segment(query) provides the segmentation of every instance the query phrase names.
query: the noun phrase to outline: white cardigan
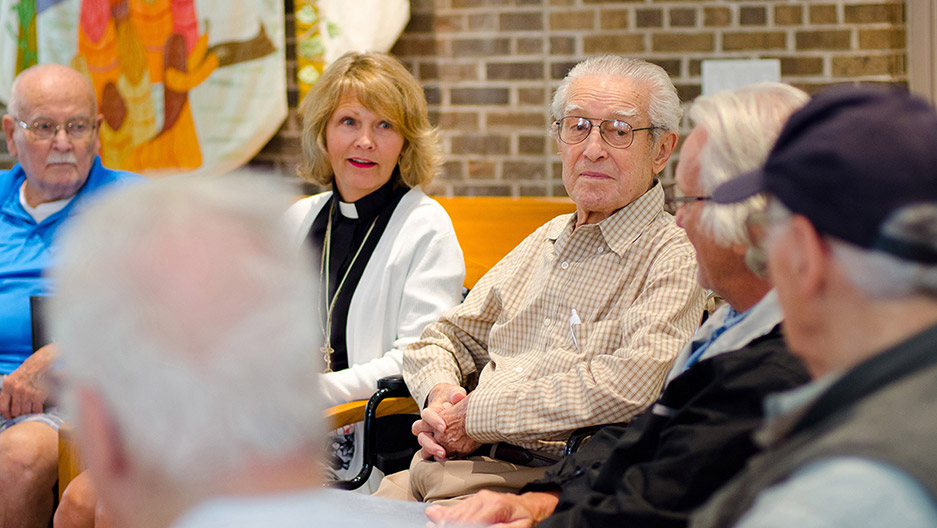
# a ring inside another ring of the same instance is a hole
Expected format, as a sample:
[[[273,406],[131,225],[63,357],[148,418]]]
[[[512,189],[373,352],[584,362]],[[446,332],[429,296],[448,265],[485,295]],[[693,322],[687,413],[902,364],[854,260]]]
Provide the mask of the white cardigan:
[[[369,260],[350,302],[346,326],[346,339],[349,369],[325,374],[320,378],[326,406],[369,397],[375,391],[378,378],[401,373],[402,349],[418,339],[425,326],[435,321],[447,310],[460,302],[465,275],[464,260],[450,219],[444,209],[416,186],[405,194],[398,204]],[[302,244],[306,239],[314,220],[331,196],[331,191],[300,200],[287,211],[286,220],[296,228],[296,242]]]

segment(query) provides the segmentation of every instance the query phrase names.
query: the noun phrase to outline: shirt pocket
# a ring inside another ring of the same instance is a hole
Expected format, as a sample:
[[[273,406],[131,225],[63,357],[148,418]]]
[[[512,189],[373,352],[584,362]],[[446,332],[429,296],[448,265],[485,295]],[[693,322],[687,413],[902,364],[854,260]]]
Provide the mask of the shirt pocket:
[[[567,325],[564,347],[569,352],[585,357],[590,357],[600,354],[611,354],[620,347],[622,342],[622,331],[620,322],[616,320],[605,320],[601,321],[583,323],[572,325]]]

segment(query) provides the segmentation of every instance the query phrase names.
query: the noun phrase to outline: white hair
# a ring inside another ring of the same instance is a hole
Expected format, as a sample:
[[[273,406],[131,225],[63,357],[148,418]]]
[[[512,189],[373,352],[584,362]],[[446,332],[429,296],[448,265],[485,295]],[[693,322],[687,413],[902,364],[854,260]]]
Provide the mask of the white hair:
[[[831,245],[835,256],[842,265],[850,282],[867,296],[874,299],[900,298],[918,295],[937,297],[937,265],[917,262],[875,249],[865,249],[831,237]],[[937,203],[918,203],[901,208],[888,218],[883,225],[881,235],[903,246],[920,248],[933,254],[937,254]]]
[[[924,294],[937,298],[937,266],[928,266],[900,259],[882,251],[867,250],[835,238],[830,238],[830,243],[835,257],[842,265],[846,275],[851,283],[868,297],[875,299],[894,299],[907,297],[917,294]]]
[[[937,265],[912,261],[881,250],[864,248],[831,235],[823,233],[824,238],[829,244],[834,257],[840,264],[848,281],[857,289],[871,299],[900,299],[918,295],[937,297]],[[886,221],[881,231],[893,240],[898,240],[902,243],[927,248],[930,252],[937,253],[937,204],[913,204],[899,210]],[[779,199],[773,199],[767,204],[777,224],[789,222],[793,214]]]
[[[134,461],[181,485],[203,485],[249,460],[270,460],[319,446],[322,412],[318,399],[317,374],[322,368],[318,345],[312,258],[296,247],[281,219],[289,194],[271,191],[272,182],[185,176],[169,178],[124,189],[85,209],[66,230],[54,276],[59,288],[53,306],[53,330],[62,351],[67,400],[73,400],[75,387],[89,387],[102,395],[123,444]]]
[[[704,128],[708,137],[699,155],[699,184],[704,194],[710,195],[716,187],[725,182],[762,165],[789,116],[808,101],[809,97],[806,92],[782,83],[767,82],[696,98],[688,113],[692,126]],[[727,247],[736,244],[749,245],[744,223],[751,211],[764,207],[764,196],[758,195],[747,200],[731,205],[705,204],[699,219],[701,226],[719,246]]]
[[[660,127],[665,131],[677,132],[682,114],[682,110],[676,90],[670,77],[662,67],[640,59],[623,57],[614,55],[606,55],[589,58],[575,65],[561,82],[554,95],[552,102],[553,119],[558,120],[563,117],[567,104],[569,87],[572,81],[581,78],[595,76],[605,76],[647,83],[650,89],[649,118],[652,126]],[[655,138],[659,136],[662,130],[653,130],[652,133]]]

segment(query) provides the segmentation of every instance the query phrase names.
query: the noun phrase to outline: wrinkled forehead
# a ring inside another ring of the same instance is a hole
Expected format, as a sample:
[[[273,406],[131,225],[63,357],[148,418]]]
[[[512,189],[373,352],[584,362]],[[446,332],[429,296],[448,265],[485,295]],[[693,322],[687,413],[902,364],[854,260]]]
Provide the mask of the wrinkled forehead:
[[[631,79],[608,76],[588,76],[573,80],[570,84],[566,104],[564,108],[564,115],[581,115],[585,112],[589,113],[588,117],[608,119],[624,119],[629,121],[648,115],[649,89],[644,82],[635,81]]]

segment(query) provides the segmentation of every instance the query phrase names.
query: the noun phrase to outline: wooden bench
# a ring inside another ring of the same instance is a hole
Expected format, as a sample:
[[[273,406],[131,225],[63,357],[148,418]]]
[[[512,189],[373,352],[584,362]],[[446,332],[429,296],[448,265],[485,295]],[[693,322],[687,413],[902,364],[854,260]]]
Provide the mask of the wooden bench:
[[[435,198],[446,210],[452,220],[464,256],[466,268],[466,287],[471,288],[481,276],[489,270],[527,236],[549,220],[559,215],[574,212],[575,206],[569,198],[526,197],[522,198],[496,197],[452,197],[454,198]]]
[[[537,228],[556,216],[573,212],[576,206],[567,198],[545,198],[535,197],[519,198],[497,197],[455,197],[451,198],[436,198],[446,210],[451,218],[464,255],[466,270],[465,287],[470,288],[506,254]],[[67,424],[59,432],[59,492],[60,498],[69,483],[82,469],[73,431]],[[326,418],[335,428],[362,421],[367,400],[359,400],[335,406],[326,411]],[[419,408],[412,398],[386,398],[377,409],[377,416],[393,414],[419,413]]]

